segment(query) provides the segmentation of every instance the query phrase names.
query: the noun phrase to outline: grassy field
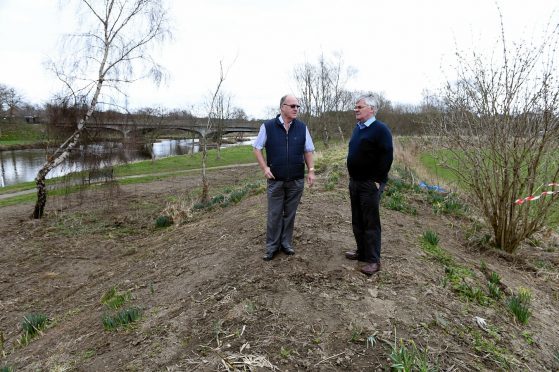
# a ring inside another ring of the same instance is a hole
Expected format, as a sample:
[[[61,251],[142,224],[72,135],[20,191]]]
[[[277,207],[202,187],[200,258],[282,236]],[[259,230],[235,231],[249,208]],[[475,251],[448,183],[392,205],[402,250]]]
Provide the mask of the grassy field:
[[[201,168],[202,162],[202,153],[196,153],[191,155],[174,156],[155,160],[147,160],[114,167],[116,177],[125,177],[137,175],[151,175],[159,173],[179,172],[194,169]],[[252,146],[249,145],[245,146],[236,146],[220,150],[220,159],[217,159],[217,149],[208,150],[207,167],[227,166],[229,165],[249,163],[255,162],[255,158],[252,152]]]
[[[16,123],[14,124],[0,123],[0,146],[5,146],[7,147],[17,145],[24,145],[42,142],[45,136],[46,125],[40,124]]]
[[[454,173],[450,170],[440,165],[435,157],[432,152],[425,152],[420,155],[420,161],[422,164],[429,172],[437,177],[442,179],[449,183],[453,183],[454,184],[458,183],[458,179]]]
[[[432,174],[450,184],[456,185],[460,188],[460,183],[456,175],[450,170],[440,165],[436,159],[437,155],[435,155],[431,152],[425,152],[420,154],[420,161],[423,166]],[[559,208],[557,208],[551,212],[548,219],[548,224],[554,227],[559,226]],[[518,195],[519,198],[528,195]],[[540,191],[547,191],[543,189]],[[440,150],[441,152],[446,150]],[[552,156],[556,156],[553,153]]]

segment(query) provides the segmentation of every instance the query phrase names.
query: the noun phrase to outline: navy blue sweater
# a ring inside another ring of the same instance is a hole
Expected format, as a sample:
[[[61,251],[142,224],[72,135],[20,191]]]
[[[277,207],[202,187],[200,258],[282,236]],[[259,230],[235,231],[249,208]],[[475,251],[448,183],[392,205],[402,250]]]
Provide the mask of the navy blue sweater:
[[[347,158],[347,166],[349,174],[351,178],[359,181],[370,180],[381,183],[387,182],[388,178],[388,173],[393,161],[393,149],[392,136],[387,126],[379,120],[375,120],[369,127],[362,129],[357,125],[354,130],[350,140]]]
[[[306,125],[301,121],[297,119],[293,120],[287,133],[279,120],[279,115],[275,118],[264,123],[266,130],[266,134],[267,138],[265,147],[267,164],[276,180],[285,181],[300,179],[304,178],[304,169],[305,165],[304,158],[304,148],[306,137]]]

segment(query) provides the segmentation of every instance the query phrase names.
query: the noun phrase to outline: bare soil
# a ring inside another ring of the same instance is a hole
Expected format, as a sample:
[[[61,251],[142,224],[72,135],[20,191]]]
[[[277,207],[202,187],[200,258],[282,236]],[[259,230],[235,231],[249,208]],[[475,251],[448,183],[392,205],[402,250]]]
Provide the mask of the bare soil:
[[[278,255],[272,262],[263,262],[266,215],[266,193],[253,194],[234,205],[195,213],[188,222],[157,229],[154,222],[167,206],[185,198],[188,191],[200,186],[200,176],[192,174],[139,185],[113,186],[49,200],[47,217],[40,221],[29,220],[32,204],[0,208],[0,355],[0,367],[10,367],[17,371],[177,371],[260,370],[361,371],[390,370],[392,352],[401,346],[413,351],[413,344],[434,368],[444,371],[559,370],[559,245],[554,231],[512,256],[473,247],[465,238],[471,219],[435,214],[424,195],[409,195],[417,216],[382,208],[383,233],[382,272],[369,278],[358,271],[358,263],[344,259],[343,252],[354,248],[346,179],[341,179],[336,190],[325,191],[325,178],[319,175],[317,186],[305,190],[295,223],[295,256]],[[504,285],[513,291],[522,286],[532,293],[530,308],[533,314],[526,325],[519,324],[507,310],[504,299],[483,306],[454,292],[445,280],[445,267],[422,250],[420,237],[427,229],[438,233],[440,245],[460,265],[473,271],[469,284],[487,290],[487,280],[480,268],[482,260],[489,270],[499,274]],[[101,318],[116,312],[101,303],[101,298],[112,286],[133,296],[123,307],[140,307],[142,318],[131,326],[105,331]],[[256,166],[209,172],[213,192],[261,177]],[[42,333],[25,346],[20,343],[23,318],[32,313],[45,313],[51,321]],[[474,317],[484,318],[488,326],[480,327]]]

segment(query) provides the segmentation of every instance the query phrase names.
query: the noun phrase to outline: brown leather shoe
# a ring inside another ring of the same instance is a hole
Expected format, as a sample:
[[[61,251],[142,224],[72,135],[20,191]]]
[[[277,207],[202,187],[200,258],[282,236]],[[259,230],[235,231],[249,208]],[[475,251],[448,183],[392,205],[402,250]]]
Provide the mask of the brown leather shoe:
[[[358,255],[357,251],[349,251],[345,252],[345,257],[350,260],[356,260],[358,259]]]
[[[380,271],[381,264],[380,263],[369,263],[363,267],[362,267],[360,271],[365,274],[369,276],[370,276]]]

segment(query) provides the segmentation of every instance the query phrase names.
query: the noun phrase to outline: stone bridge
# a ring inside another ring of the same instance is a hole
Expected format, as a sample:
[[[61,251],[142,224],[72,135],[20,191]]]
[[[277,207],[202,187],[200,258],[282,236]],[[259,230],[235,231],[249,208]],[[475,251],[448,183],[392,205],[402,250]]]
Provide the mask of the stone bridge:
[[[124,121],[119,122],[115,121],[106,121],[100,122],[92,120],[87,123],[86,127],[90,129],[102,129],[120,132],[126,139],[131,132],[138,131],[171,130],[180,130],[197,133],[201,138],[205,138],[219,132],[223,134],[232,133],[258,133],[261,123],[259,122],[239,122],[228,120],[221,123],[214,122],[209,128],[206,123],[173,119],[175,120],[165,120],[160,122]],[[71,124],[65,123],[58,124],[64,126]]]

